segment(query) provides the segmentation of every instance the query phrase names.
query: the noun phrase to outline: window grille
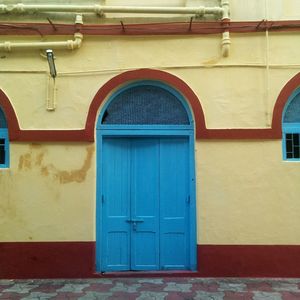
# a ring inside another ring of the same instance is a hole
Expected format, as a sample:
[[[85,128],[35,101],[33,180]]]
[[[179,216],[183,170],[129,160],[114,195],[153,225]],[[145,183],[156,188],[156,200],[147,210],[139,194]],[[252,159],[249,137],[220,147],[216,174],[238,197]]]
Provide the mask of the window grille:
[[[0,168],[7,168],[9,163],[9,149],[8,132],[6,120],[4,113],[0,107]]]
[[[146,125],[186,125],[190,124],[188,115],[183,105],[173,93],[159,86],[153,85],[140,85],[131,87],[117,94],[107,108],[102,119],[102,124]]]
[[[286,123],[299,123],[300,125],[300,92],[288,105],[285,112],[283,122]]]
[[[5,149],[5,140],[4,138],[0,138],[0,165],[4,165],[5,163],[5,155],[6,157],[5,152],[6,152]]]
[[[291,101],[289,101],[285,109],[283,117],[283,123],[282,127],[283,131],[283,145],[284,159],[287,160],[300,161],[300,88],[294,95]]]
[[[2,110],[1,109],[0,107],[0,128],[5,128],[7,127],[6,120],[5,116]]]

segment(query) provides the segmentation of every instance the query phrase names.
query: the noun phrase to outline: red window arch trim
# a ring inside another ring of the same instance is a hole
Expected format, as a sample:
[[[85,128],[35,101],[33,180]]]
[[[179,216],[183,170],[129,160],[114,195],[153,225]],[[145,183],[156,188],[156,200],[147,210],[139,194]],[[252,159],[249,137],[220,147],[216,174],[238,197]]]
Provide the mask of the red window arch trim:
[[[190,87],[182,80],[174,75],[160,70],[148,69],[140,69],[122,73],[114,77],[104,84],[97,92],[90,105],[86,122],[85,128],[78,130],[24,130],[20,128],[14,108],[5,93],[0,90],[0,105],[6,115],[8,126],[10,141],[62,141],[71,142],[94,141],[94,131],[99,109],[111,92],[121,86],[125,85],[126,83],[138,80],[155,80],[163,82],[171,86],[181,93],[189,104],[194,117],[196,136],[197,139],[280,139],[282,134],[281,131],[281,121],[283,109],[290,95],[296,88],[300,86],[300,72],[290,80],[286,84],[281,91],[274,106],[272,124],[272,128],[254,129],[207,129],[206,127],[204,114],[199,99]]]

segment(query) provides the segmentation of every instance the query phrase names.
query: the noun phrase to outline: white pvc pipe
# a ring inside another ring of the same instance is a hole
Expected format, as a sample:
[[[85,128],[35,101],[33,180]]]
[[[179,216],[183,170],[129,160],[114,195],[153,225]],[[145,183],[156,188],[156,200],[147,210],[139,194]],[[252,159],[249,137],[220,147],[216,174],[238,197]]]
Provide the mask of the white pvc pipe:
[[[207,14],[221,15],[222,20],[229,20],[229,0],[221,0],[221,7],[206,7],[202,6],[196,7],[149,7],[127,6],[105,6],[94,4],[96,5],[62,5],[40,4],[25,4],[21,3],[10,5],[0,4],[0,14],[11,13],[22,13],[45,12],[63,12],[86,13],[95,13],[102,15],[107,12],[110,13],[121,13],[172,14],[195,14],[196,17],[200,17]],[[78,33],[74,35],[74,40],[70,40],[62,42],[45,42],[25,43],[5,42],[0,45],[0,49],[9,52],[12,48],[21,49],[27,48],[46,49],[50,48],[53,49],[60,49],[64,48],[69,49],[75,49],[80,47],[82,42],[82,35]],[[225,58],[229,55],[230,45],[230,35],[228,31],[223,33],[222,40],[222,54]],[[82,24],[82,18],[80,22],[76,22]],[[78,21],[78,16],[76,18]]]
[[[230,35],[228,31],[224,31],[226,32],[223,32],[222,37],[222,44],[221,42],[222,48],[222,56],[224,57],[228,57],[229,55],[231,42],[230,37]]]
[[[42,50],[51,49],[67,49],[72,50],[80,48],[82,43],[83,37],[84,36],[80,33],[75,33],[74,36],[74,40],[61,41],[47,42],[14,42],[6,41],[2,43],[0,43],[0,51],[11,52],[12,50],[29,49],[38,49]]]
[[[222,43],[221,41],[222,48],[222,56],[224,57],[228,57],[229,55],[231,42],[230,35],[229,31],[228,30],[222,33]],[[229,20],[230,13],[229,0],[221,0],[221,6],[223,10],[222,20],[225,21]]]
[[[62,5],[40,4],[29,4],[17,3],[19,4],[8,5],[0,4],[0,13],[22,13],[45,12],[63,12],[86,13],[96,13],[101,15],[104,13],[134,13],[157,14],[194,14],[197,16],[202,16],[206,14],[221,15],[223,18],[224,7],[206,7],[202,6],[196,7],[158,7],[120,6],[116,6],[90,5]],[[224,3],[225,11],[227,6]]]
[[[230,13],[229,0],[221,0],[221,7],[223,11],[222,12],[222,20],[226,19],[230,19],[229,18]]]
[[[49,111],[54,111],[56,108],[56,82],[54,77],[53,79],[50,75],[48,78],[47,87],[47,93],[46,106],[46,110]]]

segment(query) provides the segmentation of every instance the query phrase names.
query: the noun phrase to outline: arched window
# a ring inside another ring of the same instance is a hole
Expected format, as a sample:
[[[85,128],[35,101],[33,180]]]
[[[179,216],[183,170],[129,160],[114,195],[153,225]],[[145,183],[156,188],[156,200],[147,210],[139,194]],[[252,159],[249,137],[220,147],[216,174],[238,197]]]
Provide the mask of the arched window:
[[[118,91],[113,97],[102,117],[101,124],[106,125],[190,125],[191,123],[186,109],[183,104],[179,99],[181,96],[176,91],[157,82],[147,81],[132,84]]]
[[[298,88],[291,96],[285,107],[283,115],[282,123],[283,135],[283,155],[285,160],[300,161],[300,88]]]
[[[9,147],[8,132],[6,119],[4,113],[0,106],[0,168],[7,168],[9,165]]]

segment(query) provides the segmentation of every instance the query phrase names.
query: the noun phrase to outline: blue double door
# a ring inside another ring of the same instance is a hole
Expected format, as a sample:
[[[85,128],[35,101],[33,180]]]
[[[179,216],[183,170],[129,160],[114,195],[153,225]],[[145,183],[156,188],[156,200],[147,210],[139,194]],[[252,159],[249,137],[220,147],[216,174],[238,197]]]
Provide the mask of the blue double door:
[[[101,235],[101,271],[157,270],[185,270],[190,269],[190,246],[190,199],[189,188],[190,184],[189,149],[189,137],[171,137],[147,138],[143,137],[127,138],[119,138],[108,137],[103,139],[102,158],[102,184]]]

